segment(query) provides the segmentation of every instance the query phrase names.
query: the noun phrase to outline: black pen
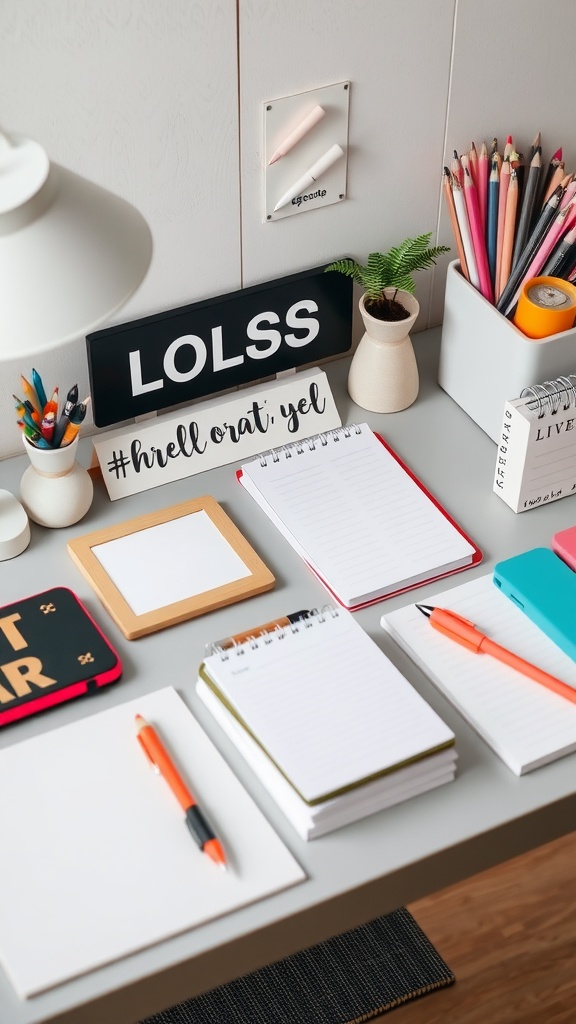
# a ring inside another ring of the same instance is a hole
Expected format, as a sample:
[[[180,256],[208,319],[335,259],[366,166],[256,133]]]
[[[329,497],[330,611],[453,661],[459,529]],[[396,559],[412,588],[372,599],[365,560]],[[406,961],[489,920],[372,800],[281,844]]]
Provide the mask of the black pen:
[[[58,447],[62,439],[71,413],[78,401],[78,385],[74,384],[68,392],[65,403],[58,421],[55,428],[53,438],[53,446]]]

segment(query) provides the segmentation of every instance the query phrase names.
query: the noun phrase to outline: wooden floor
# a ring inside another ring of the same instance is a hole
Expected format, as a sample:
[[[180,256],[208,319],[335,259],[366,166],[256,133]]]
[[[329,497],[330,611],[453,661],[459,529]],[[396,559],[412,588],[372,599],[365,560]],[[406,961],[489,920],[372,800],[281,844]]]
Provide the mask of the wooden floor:
[[[408,906],[410,911],[456,976],[455,985],[396,1009],[375,1019],[382,1024],[576,1024],[576,831],[569,836]]]

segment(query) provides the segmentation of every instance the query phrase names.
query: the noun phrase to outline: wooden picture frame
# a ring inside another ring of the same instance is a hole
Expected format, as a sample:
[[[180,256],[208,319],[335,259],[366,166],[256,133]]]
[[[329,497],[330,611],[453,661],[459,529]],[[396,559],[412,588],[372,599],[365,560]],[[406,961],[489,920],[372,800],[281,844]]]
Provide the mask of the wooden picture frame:
[[[67,546],[70,555],[126,638],[131,640],[272,589],[275,583],[274,576],[216,500],[206,495],[71,539]]]

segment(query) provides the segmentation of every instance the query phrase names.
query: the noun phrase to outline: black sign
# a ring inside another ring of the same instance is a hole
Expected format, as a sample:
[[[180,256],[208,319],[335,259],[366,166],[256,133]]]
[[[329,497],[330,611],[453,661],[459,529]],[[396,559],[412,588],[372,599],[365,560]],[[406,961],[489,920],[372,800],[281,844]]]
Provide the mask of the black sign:
[[[350,349],[352,328],[352,281],[337,273],[324,273],[325,266],[89,334],[86,338],[94,421],[98,428],[259,380],[291,368],[317,362]]]

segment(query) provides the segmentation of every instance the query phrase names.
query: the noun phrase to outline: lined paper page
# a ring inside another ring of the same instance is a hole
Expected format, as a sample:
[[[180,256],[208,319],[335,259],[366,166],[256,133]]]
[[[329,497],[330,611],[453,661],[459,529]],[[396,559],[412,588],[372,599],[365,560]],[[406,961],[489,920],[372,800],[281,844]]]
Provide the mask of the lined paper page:
[[[412,604],[382,617],[382,624],[505,762],[518,775],[576,750],[576,706],[486,654],[474,654],[436,631]],[[576,687],[576,663],[565,654],[507,598],[499,592],[490,574],[426,599],[426,604],[447,608],[470,620],[493,640],[565,682]]]
[[[475,549],[454,527],[365,424],[328,433],[326,443],[317,439],[278,453],[277,457],[255,460],[243,467],[242,481],[300,553],[347,606],[392,592],[403,585],[429,579],[448,567],[469,564]]]
[[[306,801],[317,800],[453,741],[453,734],[346,610],[332,609],[286,629],[282,635],[272,633],[269,642],[246,643],[223,659],[218,652],[205,660],[206,669],[241,719]]]
[[[557,413],[548,412],[539,418],[537,407],[531,410],[529,406],[520,407],[519,411],[531,423],[519,504],[523,505],[525,501],[531,508],[542,500],[551,501],[573,493],[576,486],[576,425],[574,406],[566,410],[561,407]]]

